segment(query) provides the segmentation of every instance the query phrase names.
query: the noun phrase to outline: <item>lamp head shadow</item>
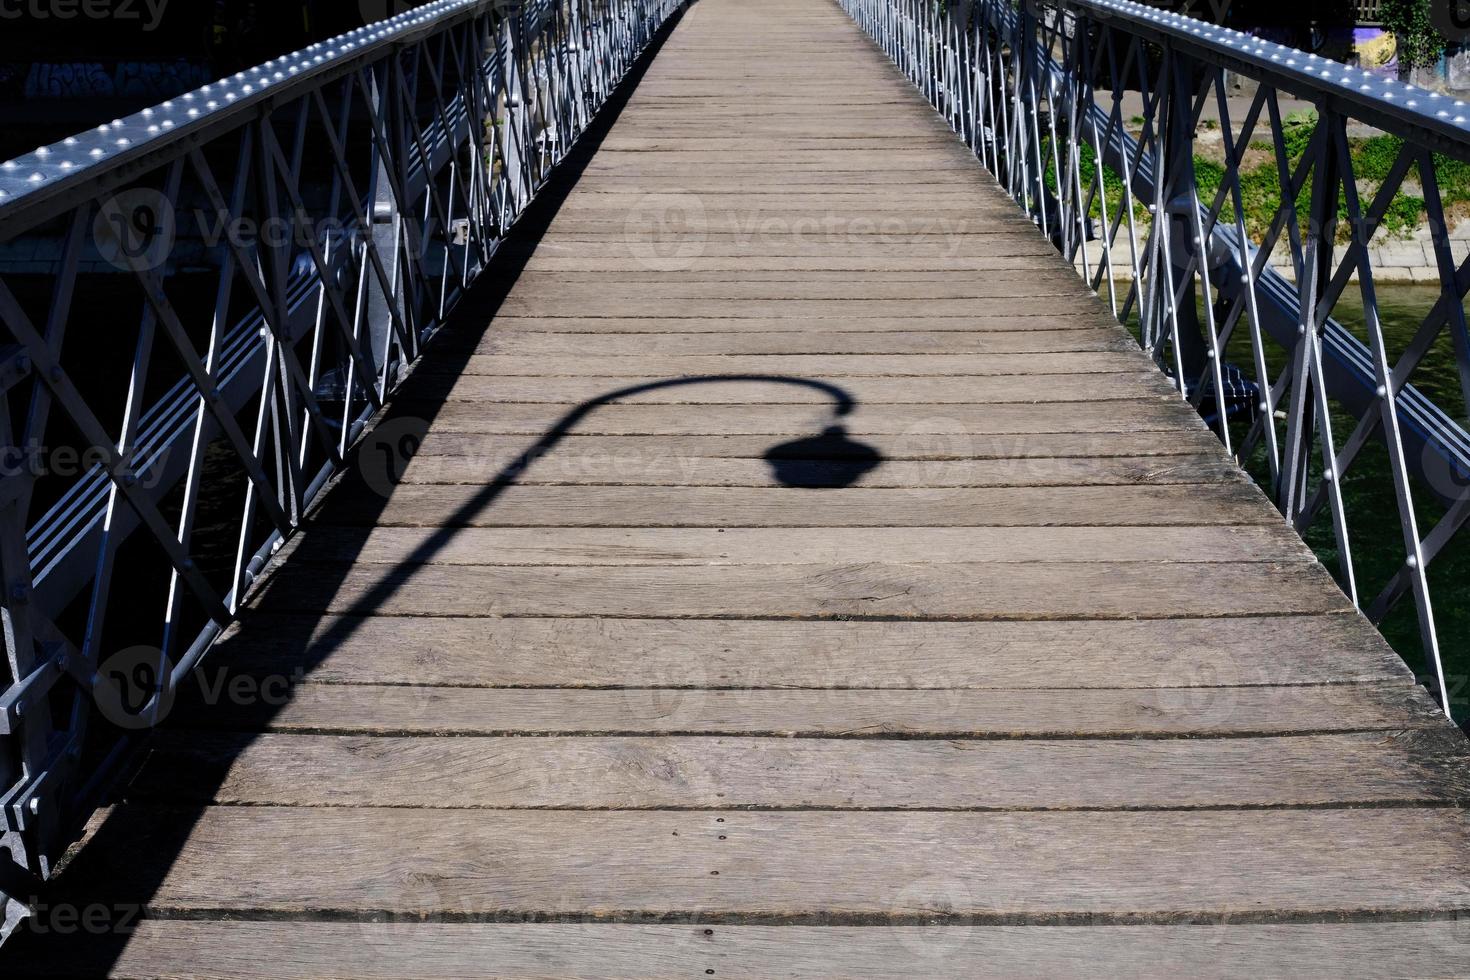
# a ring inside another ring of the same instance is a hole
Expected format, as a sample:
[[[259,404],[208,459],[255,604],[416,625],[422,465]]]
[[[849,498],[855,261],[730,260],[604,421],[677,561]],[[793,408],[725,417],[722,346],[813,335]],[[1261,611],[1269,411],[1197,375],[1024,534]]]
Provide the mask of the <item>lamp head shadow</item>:
[[[806,489],[836,489],[852,486],[864,476],[882,464],[884,457],[875,447],[851,439],[844,425],[832,425],[818,436],[803,438],[772,447],[763,455],[776,480],[783,486]]]

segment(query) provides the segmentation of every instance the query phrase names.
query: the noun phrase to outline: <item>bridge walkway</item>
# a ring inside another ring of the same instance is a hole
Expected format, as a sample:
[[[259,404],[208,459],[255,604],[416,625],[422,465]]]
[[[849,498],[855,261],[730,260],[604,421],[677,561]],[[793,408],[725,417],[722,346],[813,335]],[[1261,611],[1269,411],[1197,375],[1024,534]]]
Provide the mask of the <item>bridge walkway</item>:
[[[204,671],[213,704],[182,704],[61,879],[86,904],[147,911],[125,934],[27,937],[37,971],[178,977],[685,976],[1455,975],[1470,972],[1470,828],[1465,744],[1305,547],[1070,269],[836,5],[822,0],[701,0],[682,17],[620,108],[538,212],[535,239],[507,245],[493,285],[466,301],[346,480],[282,559]]]

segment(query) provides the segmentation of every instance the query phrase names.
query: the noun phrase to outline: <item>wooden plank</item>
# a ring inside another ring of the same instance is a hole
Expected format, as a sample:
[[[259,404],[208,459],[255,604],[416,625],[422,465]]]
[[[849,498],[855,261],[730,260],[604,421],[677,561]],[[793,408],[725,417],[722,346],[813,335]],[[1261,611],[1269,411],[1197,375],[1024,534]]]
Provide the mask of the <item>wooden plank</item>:
[[[1183,466],[1183,460],[1167,458],[1190,455],[1226,461],[1217,437],[1203,428],[1172,432],[1166,440],[1154,432],[1112,433],[1104,434],[1044,433],[934,438],[895,438],[877,435],[869,440],[885,457],[885,465],[870,472],[873,477],[897,473],[896,463],[907,461],[993,461],[1011,469],[1008,484],[1023,482],[1046,483],[1045,474],[1066,461],[1079,462],[1137,458],[1146,466]],[[703,460],[762,460],[773,445],[770,436],[596,436],[569,434],[558,439],[553,448],[538,448],[522,436],[439,432],[432,429],[424,433],[414,459],[430,456],[471,456],[511,460],[534,450],[537,461],[544,463],[562,458],[609,461],[603,465],[609,475],[617,472],[619,461],[626,461],[632,472],[684,472],[703,465]],[[811,458],[829,458],[821,445],[810,448]],[[1033,470],[1038,478],[1033,482],[1024,479]],[[1214,482],[1206,478],[1199,481],[1178,480],[1169,482]],[[1142,479],[1106,482],[1150,482]]]
[[[1085,313],[1104,324],[1093,293],[1070,269],[1032,270],[1029,276],[1019,272],[980,276],[875,273],[859,282],[845,282],[835,273],[805,273],[798,278],[788,274],[772,278],[686,273],[681,269],[653,270],[615,275],[558,277],[542,272],[521,272],[509,298],[555,297],[585,304],[584,316],[597,316],[606,300],[616,300],[613,306],[635,298],[659,298],[667,303],[660,316],[676,314],[683,301],[759,301],[786,300],[807,303],[866,300],[913,300],[912,316],[929,320],[926,304],[933,300],[971,300],[970,308],[953,316],[992,317],[1011,309],[1030,319],[1045,319],[1037,304],[1016,303],[1020,300],[1049,300],[1057,302],[1056,312]],[[786,320],[801,313],[788,313]]]
[[[1443,715],[1424,689],[1406,682],[1262,687],[1168,687],[1145,690],[755,690],[628,687],[619,689],[504,688],[316,683],[278,674],[253,675],[214,666],[202,671],[197,689],[187,684],[169,723],[193,728],[349,735],[737,735],[777,737],[885,738],[889,737],[1078,738],[1248,735],[1419,729],[1444,730]],[[220,696],[241,675],[252,678],[248,696]]]
[[[660,356],[646,353],[639,357],[477,355],[438,359],[419,368],[430,373],[448,369],[455,373],[506,376],[521,375],[555,377],[595,376],[680,377],[751,374],[828,380],[845,377],[909,377],[1089,374],[1111,374],[1146,370],[1151,363],[1136,349],[1046,354],[778,355]]]
[[[16,976],[108,976],[129,980],[195,980],[198,951],[208,950],[210,976],[219,980],[420,980],[427,976],[451,976],[465,980],[501,980],[506,977],[546,980],[646,980],[651,977],[780,977],[797,980],[841,977],[860,980],[921,976],[935,980],[1013,980],[1020,977],[1090,980],[1101,975],[1160,980],[1186,976],[1209,980],[1231,980],[1244,976],[1288,975],[1301,980],[1337,980],[1371,970],[1385,976],[1448,978],[1470,975],[1470,947],[1464,921],[1241,924],[1226,916],[1202,925],[1067,928],[1011,926],[970,927],[706,926],[699,924],[494,923],[422,922],[405,913],[385,923],[353,922],[141,920],[114,962],[111,944],[79,935],[50,959],[18,960]],[[930,900],[942,903],[944,887],[938,884]]]
[[[936,262],[961,260],[990,262],[1020,256],[1034,261],[1042,259],[1051,270],[1060,258],[1050,244],[1037,236],[911,236],[901,243],[885,242],[874,237],[837,243],[804,242],[798,236],[772,236],[765,240],[755,240],[750,237],[708,236],[693,250],[676,251],[679,267],[697,267],[697,260],[726,260],[737,257],[756,256],[768,261],[776,258],[803,257],[809,260],[865,260],[892,269],[891,260],[924,261],[922,268],[935,268]],[[541,258],[560,256],[584,259],[648,259],[648,249],[632,250],[629,242],[606,237],[567,237],[537,245],[534,253]],[[833,178],[821,174],[817,179],[825,184]],[[511,249],[505,253],[508,258],[516,253]],[[665,244],[679,245],[675,238]],[[779,179],[796,178],[793,173]]]
[[[685,314],[672,306],[664,316],[641,316],[599,315],[598,306],[590,304],[577,315],[548,317],[508,315],[494,319],[492,330],[498,332],[601,334],[633,333],[641,335],[691,333],[726,334],[763,333],[911,333],[921,325],[925,333],[1072,333],[1081,328],[1114,329],[1093,310],[1064,313],[1050,312],[1037,303],[1014,311],[979,311],[966,315],[917,315],[906,317],[880,316],[844,318],[806,317],[794,309],[789,316],[761,317],[702,317]],[[442,344],[458,346],[466,337],[446,331]],[[480,325],[460,329],[469,337],[477,338],[485,334]]]
[[[1022,564],[875,564],[780,566],[648,566],[634,567],[338,566],[333,570],[289,562],[265,582],[259,598],[260,607],[280,611],[426,616],[523,616],[720,618],[783,617],[837,618],[850,617],[1017,619],[1211,617],[1348,611],[1353,608],[1322,567],[1298,562],[1243,565],[1096,562]]]
[[[1024,331],[853,332],[704,332],[684,334],[661,332],[654,338],[641,333],[489,332],[477,342],[475,353],[525,357],[610,356],[647,356],[651,345],[663,356],[811,355],[912,354],[951,354],[955,355],[1041,353],[1101,350],[1129,350],[1137,345],[1119,330],[1096,325],[1094,310],[1080,328],[1030,332]],[[679,315],[699,316],[700,307],[679,305]],[[545,311],[516,306],[521,315],[544,316]],[[568,304],[564,309],[572,316],[581,316],[585,310]],[[802,312],[785,301],[780,306],[796,317]],[[639,316],[630,302],[628,311],[613,314]],[[834,313],[834,319],[847,319],[841,313]],[[823,304],[825,310],[836,304]]]
[[[757,459],[732,459],[672,454],[658,438],[627,437],[615,447],[558,448],[525,466],[525,445],[497,445],[487,454],[440,455],[439,450],[464,447],[446,435],[426,437],[423,451],[403,471],[400,483],[489,485],[511,467],[518,485],[613,485],[774,487],[784,485],[771,465]],[[1242,482],[1246,479],[1234,463],[1216,454],[1135,458],[1037,458],[998,460],[962,459],[918,461],[888,459],[882,466],[861,475],[852,486],[878,488],[1050,486],[1189,485]],[[813,460],[802,465],[806,478],[821,483],[839,483],[852,478],[848,467],[841,462]],[[940,437],[938,441],[959,441],[949,437]],[[905,437],[904,443],[924,441]]]
[[[256,806],[611,809],[1051,810],[1353,805],[1366,806],[1460,803],[1470,800],[1470,768],[1463,735],[1439,731],[1242,738],[1091,740],[778,739],[735,737],[418,737],[171,733],[158,735],[130,789],[130,799]]]
[[[1068,268],[1039,269],[1036,262],[1017,258],[985,271],[985,275],[956,275],[953,270],[871,269],[858,282],[847,272],[836,270],[806,270],[795,264],[767,270],[690,269],[601,271],[595,270],[549,270],[537,268],[535,253],[514,275],[514,289],[535,286],[557,288],[600,286],[629,293],[651,285],[679,290],[720,287],[825,290],[847,285],[846,298],[880,295],[885,291],[913,285],[916,295],[923,296],[934,290],[954,290],[953,296],[974,296],[977,289],[985,289],[994,284],[1054,284],[1071,289],[1077,285],[1076,273]]]
[[[985,377],[944,377],[923,381],[907,378],[867,378],[845,381],[840,387],[861,406],[903,404],[946,405],[1069,403],[1076,404],[1164,397],[1173,391],[1161,374],[1128,373],[1108,375],[1057,375]],[[620,389],[657,384],[665,378],[547,378],[428,375],[417,378],[405,394],[412,398],[444,398],[469,401],[574,404],[607,397]],[[822,388],[798,384],[732,380],[721,382],[657,387],[615,400],[651,404],[741,404],[754,405],[807,404],[832,405],[832,393]]]
[[[740,148],[747,151],[798,150],[822,151],[827,149],[889,151],[900,149],[948,149],[954,141],[954,134],[939,127],[932,127],[926,132],[865,135],[849,132],[840,136],[812,134],[794,135],[787,133],[778,136],[755,133],[715,135],[695,130],[677,129],[648,132],[621,129],[602,140],[598,151],[650,153],[731,150],[733,140],[740,140]],[[751,204],[735,196],[727,202],[705,202],[707,207],[739,208]],[[991,199],[971,199],[968,203],[971,207],[988,205],[998,210],[1001,205]],[[871,210],[873,202],[859,198],[853,203],[853,211]],[[925,203],[932,208],[935,203],[926,198]]]
[[[720,621],[649,619],[502,619],[282,614],[252,607],[217,645],[213,660],[259,674],[294,675],[299,668],[316,681],[345,684],[420,684],[478,686],[945,689],[1022,690],[1197,687],[1200,714],[1241,687],[1411,681],[1412,676],[1399,656],[1356,614],[1296,617],[1249,616],[1231,620],[958,622]]]
[[[1449,914],[1470,905],[1465,863],[1470,816],[1458,808],[1319,809],[1109,812],[856,812],[441,810],[346,808],[215,807],[178,813],[141,805],[116,808],[71,871],[73,885],[98,902],[134,894],[130,882],[157,879],[146,907],[180,916],[232,908],[243,915],[365,916],[411,907],[436,916],[482,921],[551,918],[781,923],[1162,924],[1230,914],[1233,921],[1334,920],[1346,916]],[[166,870],[156,867],[160,852],[173,855]]]
[[[1093,298],[1070,271],[996,270],[985,274],[961,275],[954,272],[897,272],[877,269],[865,274],[861,282],[852,282],[852,274],[833,271],[762,271],[691,270],[602,272],[590,270],[549,272],[532,269],[517,274],[513,291],[535,292],[548,289],[583,296],[589,301],[583,320],[604,320],[598,301],[602,295],[628,296],[657,295],[671,298],[730,299],[753,298],[853,299],[901,296],[915,299],[917,308],[908,316],[890,317],[890,329],[898,330],[917,319],[968,322],[999,330],[1012,314],[994,310],[984,300],[1024,298],[1054,299],[1081,288],[1080,296],[1095,305],[1079,310],[1103,325]],[[952,318],[925,316],[918,302],[933,296],[977,299],[974,309]],[[1057,319],[1063,324],[1078,314],[1057,317],[1042,304],[1018,307],[1012,329],[1046,329]],[[786,316],[769,319],[772,324],[786,323],[785,330],[799,327],[867,330],[873,317],[857,318],[848,326],[817,323],[793,325]],[[511,326],[518,317],[505,316],[494,319],[496,328]],[[751,327],[750,318],[742,318],[740,326]],[[672,310],[658,319],[672,319]],[[940,329],[925,322],[925,329]]]
[[[670,150],[646,155],[632,151],[601,150],[586,169],[588,173],[617,172],[649,175],[668,172],[681,173],[696,169],[715,174],[754,168],[759,165],[755,159],[733,160],[728,150],[709,149],[705,150]],[[860,149],[843,149],[839,147],[816,150],[793,150],[770,153],[762,156],[767,171],[819,167],[830,173],[875,169],[867,165],[874,153]],[[903,170],[931,168],[968,170],[974,166],[961,153],[947,152],[950,148],[936,148],[932,151],[892,152],[883,154],[882,168]],[[744,93],[754,98],[765,93],[735,85],[724,94]],[[877,94],[908,94],[899,89],[876,89]],[[701,94],[698,85],[685,87],[686,94]],[[805,93],[806,97],[820,99],[824,93],[819,90]]]
[[[1065,403],[1014,404],[862,405],[849,415],[834,417],[832,391],[827,406],[723,405],[702,412],[676,406],[630,403],[603,405],[577,419],[570,432],[601,435],[756,435],[816,437],[831,427],[840,426],[852,439],[878,435],[955,436],[1056,432],[1099,433],[1170,430],[1204,425],[1185,403],[1173,396],[1140,393],[1135,399],[1093,402],[1081,407]],[[554,404],[454,401],[439,405],[408,398],[399,402],[400,412],[432,414],[435,431],[538,435],[559,426],[569,409]]]
[[[863,210],[884,212],[891,208],[902,208],[914,202],[915,192],[909,187],[854,189],[843,187],[830,188],[824,193],[814,193],[818,188],[800,188],[773,184],[757,189],[748,186],[735,193],[709,183],[696,189],[681,181],[677,194],[691,196],[703,208],[722,212],[775,211],[786,214],[792,211],[821,212],[824,208],[840,212]],[[609,182],[579,184],[576,193],[569,195],[560,213],[569,215],[586,213],[592,215],[646,211],[660,197],[639,186],[620,187]],[[1003,213],[1004,205],[996,206],[991,198],[966,183],[957,182],[947,187],[929,187],[923,193],[923,199],[929,210],[950,213],[983,206],[988,215]],[[650,130],[642,139],[662,139],[657,131]],[[1073,275],[1068,287],[1079,286],[1079,280]]]
[[[422,527],[764,527],[1137,526],[1140,520],[1159,526],[1271,525],[1280,521],[1256,487],[1239,484],[1164,486],[916,489],[826,489],[819,492],[787,488],[561,486],[496,488],[405,484],[392,489],[388,500],[368,492],[343,492],[327,499],[321,515],[329,523]]]
[[[363,528],[312,527],[282,548],[278,560],[323,563],[479,565],[806,565],[875,562],[903,563],[1162,562],[1176,561],[1192,563],[1314,562],[1315,554],[1283,523],[1273,526],[1169,528],[872,528],[692,529],[644,528],[504,529],[462,528],[441,542],[438,529],[393,527]]]
[[[548,291],[515,292],[505,300],[501,308],[506,315],[525,317],[586,317],[592,308],[615,317],[652,317],[669,316],[732,319],[835,319],[840,320],[911,315],[920,322],[925,316],[961,317],[977,313],[977,306],[998,314],[1009,304],[1020,305],[1027,300],[924,299],[920,311],[914,299],[869,299],[853,301],[824,299],[668,299],[656,296],[607,298],[594,305],[588,298]],[[1062,349],[1109,350],[1117,347],[1103,345],[1107,339],[1119,344],[1126,338],[1121,328],[1105,322],[1093,296],[1070,301],[1064,297],[1056,301],[1058,316],[1075,315],[1095,329],[1070,341],[1076,346]],[[1052,332],[1041,332],[1034,342],[1062,343]],[[1052,347],[1025,347],[1024,352],[1048,352]],[[996,347],[994,353],[1011,352]],[[792,337],[793,343],[805,336]],[[832,352],[830,347],[818,352]]]
[[[1015,250],[1009,246],[998,247],[995,254],[867,257],[851,254],[818,255],[806,254],[779,254],[783,249],[775,248],[769,256],[740,250],[723,256],[730,249],[720,249],[711,244],[702,249],[700,255],[681,257],[676,272],[756,272],[798,270],[827,273],[909,272],[920,273],[939,270],[954,274],[1035,269],[1036,253],[1014,254]],[[562,272],[647,273],[646,262],[630,254],[626,248],[606,248],[594,243],[549,243],[525,258],[525,271],[551,274]],[[508,258],[516,253],[512,246],[506,246],[505,253]],[[983,317],[983,311],[976,311],[975,315]]]
[[[764,237],[795,235],[817,242],[841,242],[875,236],[884,241],[899,241],[907,235],[988,234],[1024,233],[1027,223],[1008,202],[975,195],[969,201],[937,205],[909,196],[907,210],[900,210],[891,202],[874,202],[844,209],[832,201],[785,199],[763,208],[758,198],[724,208],[700,195],[677,192],[652,195],[634,204],[559,210],[545,232],[551,239],[592,229],[630,235],[701,234]],[[639,162],[676,162],[690,155],[729,152],[729,143],[683,141],[680,145],[638,155]],[[808,149],[793,148],[791,154],[804,156],[831,151],[844,156],[873,150],[918,149],[910,146],[863,147],[859,141],[843,140]],[[770,148],[777,164],[786,154]],[[928,155],[934,163],[945,163],[940,154]]]

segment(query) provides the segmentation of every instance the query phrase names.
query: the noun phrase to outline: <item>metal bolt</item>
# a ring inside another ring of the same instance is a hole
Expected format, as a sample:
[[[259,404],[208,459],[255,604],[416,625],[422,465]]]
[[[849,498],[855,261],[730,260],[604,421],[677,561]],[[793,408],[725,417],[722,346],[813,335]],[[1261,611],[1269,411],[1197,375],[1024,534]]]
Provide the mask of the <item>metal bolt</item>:
[[[40,810],[40,797],[32,797],[28,804],[28,810],[33,815],[38,815]]]
[[[1417,556],[1411,555],[1407,559],[1406,564],[1411,568],[1417,568],[1418,566]]]
[[[1387,396],[1387,388],[1383,385],[1378,385],[1375,390],[1375,394],[1380,398]]]
[[[23,716],[26,705],[24,698],[18,698],[15,702],[13,708],[14,715],[18,718]]]

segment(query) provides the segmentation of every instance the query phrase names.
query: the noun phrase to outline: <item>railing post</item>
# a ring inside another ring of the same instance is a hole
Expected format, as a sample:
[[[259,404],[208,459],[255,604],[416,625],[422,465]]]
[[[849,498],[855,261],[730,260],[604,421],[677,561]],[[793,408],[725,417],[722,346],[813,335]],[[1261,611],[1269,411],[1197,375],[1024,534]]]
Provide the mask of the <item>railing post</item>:
[[[391,387],[393,371],[390,362],[394,320],[405,321],[407,312],[403,297],[400,214],[389,169],[390,162],[381,148],[373,141],[372,183],[369,194],[372,203],[370,235],[373,247],[382,258],[393,292],[385,291],[376,276],[369,274],[367,261],[363,263],[362,273],[367,279],[367,294],[365,327],[368,338],[368,355],[377,376],[371,381],[382,396]],[[391,94],[393,64],[397,56],[370,72],[372,100],[371,110],[379,122],[380,129],[393,144],[394,154],[401,152]]]
[[[1166,232],[1169,246],[1165,285],[1172,300],[1171,340],[1175,348],[1175,366],[1182,374],[1175,380],[1183,395],[1192,383],[1201,384],[1208,369],[1208,348],[1201,326],[1198,307],[1199,290],[1195,275],[1209,275],[1209,258],[1203,243],[1196,238],[1195,218],[1196,214],[1194,152],[1193,89],[1190,63],[1175,50],[1165,52],[1169,63],[1163,94],[1166,143],[1162,173],[1155,176],[1164,183],[1164,209],[1157,219],[1167,223]]]
[[[499,34],[500,60],[504,76],[504,117],[501,127],[501,156],[505,186],[509,195],[509,213],[512,218],[518,216],[526,205],[530,190],[527,179],[528,155],[525,89],[521,68],[523,49],[520,39],[521,6],[517,1],[502,6]]]

